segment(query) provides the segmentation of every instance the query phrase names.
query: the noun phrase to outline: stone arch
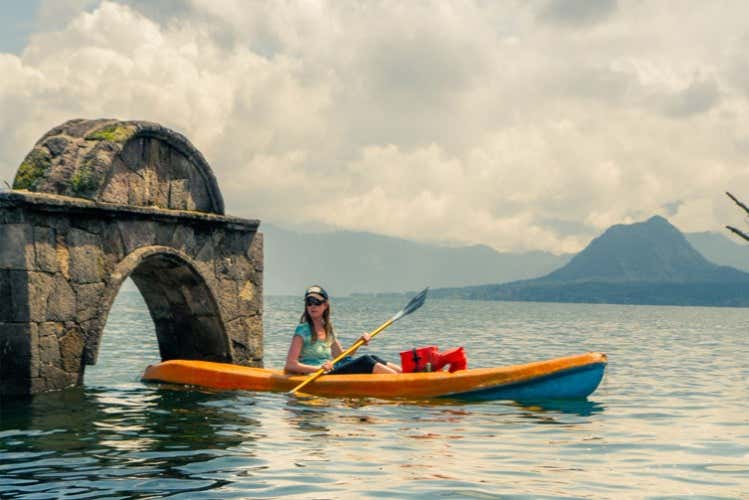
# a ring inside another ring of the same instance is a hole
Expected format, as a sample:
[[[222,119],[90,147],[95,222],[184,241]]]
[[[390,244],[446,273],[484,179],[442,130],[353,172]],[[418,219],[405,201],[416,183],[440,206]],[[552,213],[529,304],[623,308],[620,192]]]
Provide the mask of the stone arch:
[[[223,200],[211,169],[200,152],[182,135],[150,122],[104,120],[71,120],[43,135],[20,165],[11,192],[0,193],[0,298],[0,326],[0,394],[29,394],[81,384],[85,365],[96,363],[101,334],[113,301],[124,279],[130,276],[141,291],[155,324],[162,358],[210,359],[257,366],[262,365],[262,235],[257,230],[260,222],[225,215]]]
[[[221,321],[221,316],[215,293],[201,275],[192,259],[181,251],[165,246],[150,246],[140,248],[123,259],[114,269],[103,293],[97,316],[98,320],[96,327],[98,334],[89,336],[85,346],[86,364],[96,364],[103,331],[111,308],[123,282],[129,277],[133,280],[144,299],[155,327],[161,359],[200,359],[225,362],[231,361],[231,348],[227,333]]]

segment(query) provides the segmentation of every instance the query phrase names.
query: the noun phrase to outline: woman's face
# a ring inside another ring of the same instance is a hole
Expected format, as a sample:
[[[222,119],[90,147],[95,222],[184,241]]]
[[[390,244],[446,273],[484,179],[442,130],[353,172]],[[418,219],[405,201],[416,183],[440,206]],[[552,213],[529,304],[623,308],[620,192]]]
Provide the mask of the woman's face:
[[[314,320],[322,318],[325,311],[328,307],[327,301],[323,302],[319,301],[311,301],[307,300],[307,306],[306,304],[308,316]]]

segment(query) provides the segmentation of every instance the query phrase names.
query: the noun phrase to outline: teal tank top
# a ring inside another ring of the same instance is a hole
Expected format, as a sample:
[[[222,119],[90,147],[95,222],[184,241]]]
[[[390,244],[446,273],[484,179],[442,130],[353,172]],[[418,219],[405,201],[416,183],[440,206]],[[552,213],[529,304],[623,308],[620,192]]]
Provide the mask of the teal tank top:
[[[332,359],[331,345],[325,341],[319,341],[313,342],[310,328],[308,323],[304,322],[299,324],[295,329],[294,336],[300,336],[303,340],[303,345],[300,354],[299,361],[304,364],[315,366],[323,365],[321,364]]]

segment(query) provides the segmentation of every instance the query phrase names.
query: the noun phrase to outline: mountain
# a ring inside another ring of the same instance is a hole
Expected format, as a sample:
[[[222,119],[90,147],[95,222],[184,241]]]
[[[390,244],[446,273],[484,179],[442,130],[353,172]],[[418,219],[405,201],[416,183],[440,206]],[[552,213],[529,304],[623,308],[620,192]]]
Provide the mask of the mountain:
[[[662,217],[656,216],[644,222],[628,225],[616,225],[607,230],[561,268],[539,278],[503,284],[433,290],[432,297],[456,297],[472,299],[572,302],[646,304],[749,306],[749,274],[731,267],[717,265],[709,261],[693,248],[681,232]]]
[[[628,225],[614,225],[593,241],[562,268],[540,279],[544,281],[571,282],[591,281],[606,282],[714,282],[732,281],[742,274],[733,268],[712,264],[691,246],[682,233],[661,216],[655,216],[644,222]]]
[[[420,289],[426,286],[439,287],[452,287],[511,281],[541,276],[567,263],[571,256],[536,251],[525,253],[500,253],[486,246],[448,247],[416,243],[411,241],[363,232],[342,231],[323,233],[299,233],[263,223],[260,230],[264,235],[265,293],[271,295],[298,295],[308,286],[315,283],[325,286],[331,294],[341,296],[357,293],[389,293]]]

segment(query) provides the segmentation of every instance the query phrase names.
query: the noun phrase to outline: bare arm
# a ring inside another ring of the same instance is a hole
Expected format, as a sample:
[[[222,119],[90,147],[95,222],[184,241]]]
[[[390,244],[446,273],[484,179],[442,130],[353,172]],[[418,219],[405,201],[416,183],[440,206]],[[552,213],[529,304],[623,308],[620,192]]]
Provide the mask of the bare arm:
[[[299,358],[303,344],[303,339],[298,335],[294,335],[291,343],[289,349],[286,360],[285,369],[287,372],[303,374],[312,373],[318,370],[321,367],[300,363]]]

